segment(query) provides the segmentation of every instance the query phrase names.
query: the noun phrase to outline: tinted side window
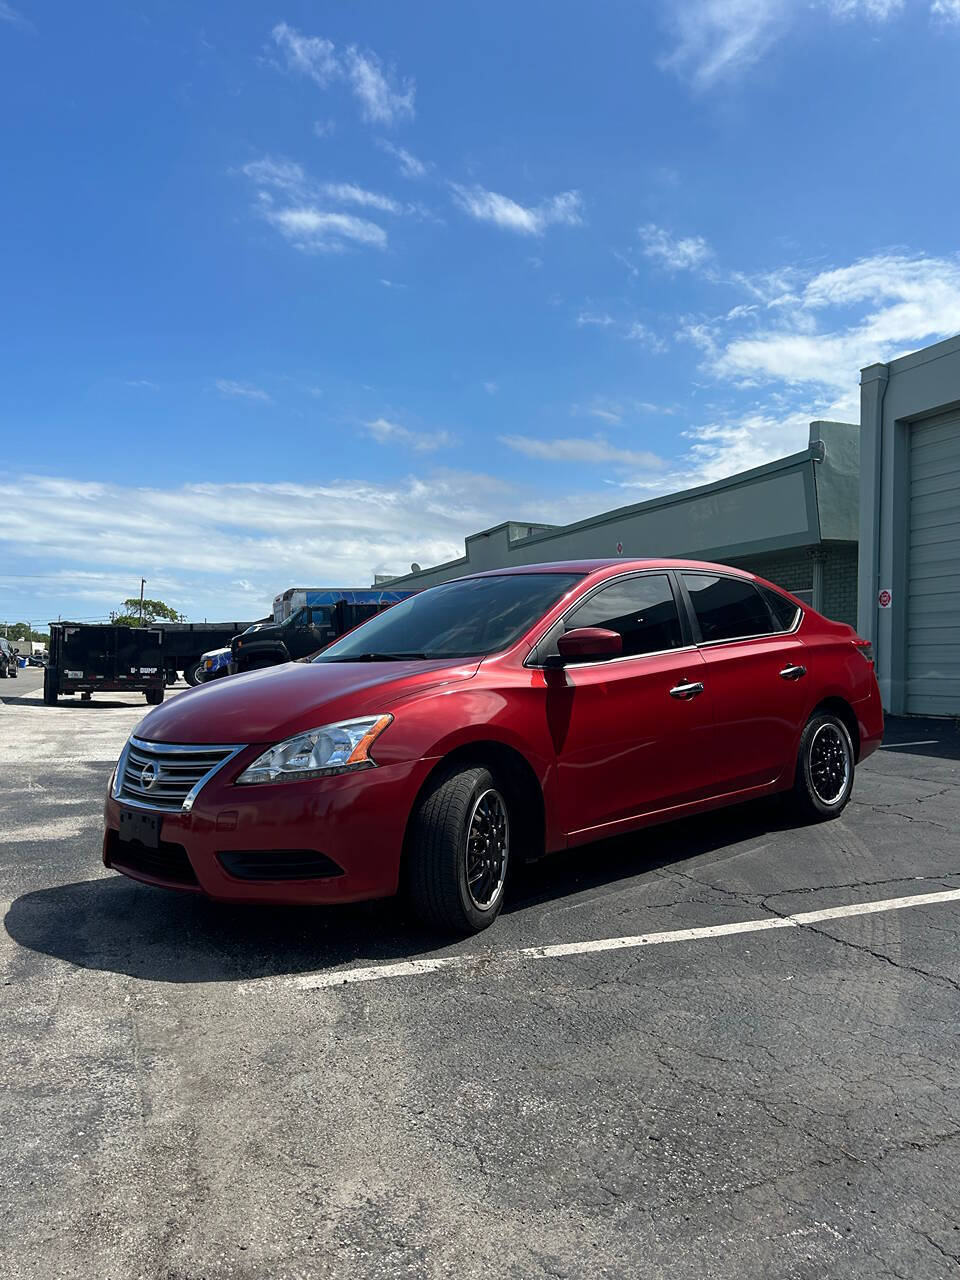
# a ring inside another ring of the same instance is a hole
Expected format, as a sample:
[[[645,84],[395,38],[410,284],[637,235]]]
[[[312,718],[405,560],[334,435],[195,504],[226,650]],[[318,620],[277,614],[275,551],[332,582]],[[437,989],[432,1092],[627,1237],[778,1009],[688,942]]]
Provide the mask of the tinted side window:
[[[635,655],[660,651],[681,646],[682,640],[679,616],[668,577],[661,575],[648,575],[613,583],[599,591],[566,618],[565,631],[583,627],[599,627],[618,632],[623,637],[623,655]]]
[[[785,631],[791,630],[795,624],[799,608],[790,600],[779,593],[768,588],[761,587],[760,590],[774,617],[778,629]]]
[[[702,574],[684,574],[683,578],[695,610],[703,641],[708,642],[770,633],[773,629],[771,617],[758,589],[750,582],[738,579]]]

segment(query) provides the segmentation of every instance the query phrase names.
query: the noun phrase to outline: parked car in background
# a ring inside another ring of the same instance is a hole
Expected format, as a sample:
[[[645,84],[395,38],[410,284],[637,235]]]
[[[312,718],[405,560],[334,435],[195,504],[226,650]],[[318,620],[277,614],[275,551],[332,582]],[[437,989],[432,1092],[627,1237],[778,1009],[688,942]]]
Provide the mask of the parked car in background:
[[[204,683],[228,675],[232,649],[228,646],[206,652],[201,657],[200,664],[197,674],[197,683]]]
[[[290,588],[274,600],[274,622],[260,623],[232,640],[231,672],[238,673],[309,657],[368,618],[413,595],[412,591],[392,591],[387,588],[358,589],[346,588]]]
[[[16,678],[18,671],[18,661],[19,649],[14,647],[6,638],[0,636],[0,678]]]
[[[32,653],[26,656],[27,665],[34,667],[44,667],[47,662],[47,653]]]
[[[199,673],[204,652],[216,647],[228,645],[233,637],[252,626],[249,622],[155,623],[155,627],[161,633],[165,682],[169,685],[175,683],[181,671],[187,684],[196,685],[199,681]]]
[[[884,719],[869,645],[847,624],[830,622],[785,592],[746,572],[704,563],[663,560],[539,564],[472,576],[431,588],[370,619],[310,661],[265,670],[197,692],[149,713],[123,749],[107,794],[103,862],[134,878],[230,901],[307,904],[344,902],[404,892],[431,926],[463,934],[484,929],[500,911],[513,863],[678,817],[777,792],[792,792],[798,811],[814,822],[840,815],[851,796],[856,765],[879,747]]]

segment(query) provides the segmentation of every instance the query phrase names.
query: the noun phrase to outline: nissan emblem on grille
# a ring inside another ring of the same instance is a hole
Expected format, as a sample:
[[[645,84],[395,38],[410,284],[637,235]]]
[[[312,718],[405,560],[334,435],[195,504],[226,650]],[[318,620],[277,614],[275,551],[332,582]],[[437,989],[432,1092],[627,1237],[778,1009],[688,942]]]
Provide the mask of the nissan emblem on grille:
[[[127,804],[156,811],[189,812],[201,786],[242,748],[236,745],[166,744],[147,742],[131,736],[122,755],[116,783],[115,798]]]

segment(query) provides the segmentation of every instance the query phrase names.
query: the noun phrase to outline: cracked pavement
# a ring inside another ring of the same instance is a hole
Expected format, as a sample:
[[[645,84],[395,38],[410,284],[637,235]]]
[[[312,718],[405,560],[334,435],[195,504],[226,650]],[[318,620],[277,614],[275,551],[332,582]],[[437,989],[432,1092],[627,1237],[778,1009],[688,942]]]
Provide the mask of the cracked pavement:
[[[554,857],[524,870],[495,929],[453,946],[421,932],[393,902],[320,911],[229,908],[142,887],[103,870],[98,860],[101,797],[121,742],[143,712],[143,703],[46,709],[35,699],[36,673],[0,690],[0,871],[5,930],[0,937],[3,1162],[0,1168],[0,1261],[7,1279],[49,1277],[186,1280],[321,1277],[701,1277],[942,1278],[960,1276],[960,1082],[956,1050],[960,1011],[960,904],[944,904],[672,945],[513,964],[493,961],[517,948],[723,923],[960,887],[960,733],[952,722],[890,721],[885,746],[858,772],[853,802],[838,822],[799,828],[776,802],[741,807]],[[339,966],[459,953],[477,961],[425,977],[303,991],[274,980]]]

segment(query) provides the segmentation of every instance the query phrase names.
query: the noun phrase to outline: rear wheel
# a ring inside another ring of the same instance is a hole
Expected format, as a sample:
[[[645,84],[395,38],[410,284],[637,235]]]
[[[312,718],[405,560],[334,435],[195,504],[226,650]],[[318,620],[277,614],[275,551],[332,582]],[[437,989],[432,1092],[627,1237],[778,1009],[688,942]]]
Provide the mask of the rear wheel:
[[[855,765],[853,745],[848,728],[839,717],[828,712],[815,712],[805,727],[801,739],[794,789],[795,802],[803,815],[815,821],[825,820],[838,816],[846,806],[852,793]]]
[[[420,803],[413,818],[407,864],[407,891],[416,912],[425,923],[446,931],[464,934],[480,932],[494,922],[502,907],[509,865],[511,822],[506,793],[489,769],[479,766],[453,769],[439,775]]]
[[[196,686],[200,682],[198,675],[201,669],[201,664],[199,660],[189,664],[184,670],[184,678],[187,684],[191,686]]]
[[[164,699],[164,688],[157,689],[145,690],[145,696],[146,702],[150,705],[158,705],[162,703]]]

